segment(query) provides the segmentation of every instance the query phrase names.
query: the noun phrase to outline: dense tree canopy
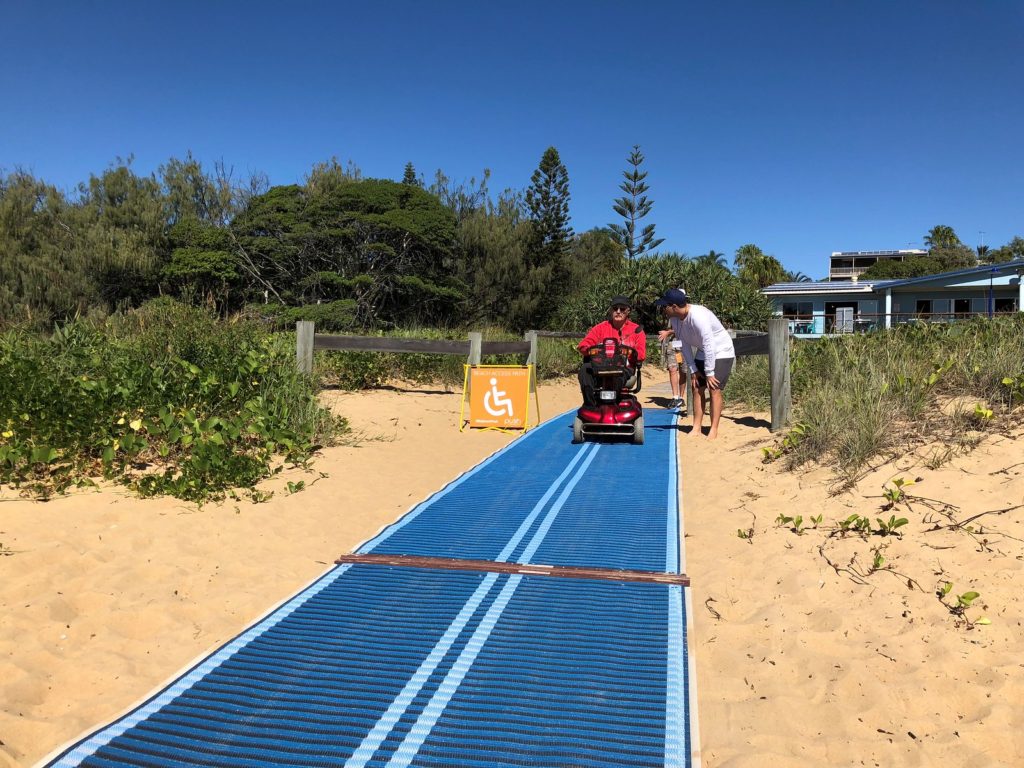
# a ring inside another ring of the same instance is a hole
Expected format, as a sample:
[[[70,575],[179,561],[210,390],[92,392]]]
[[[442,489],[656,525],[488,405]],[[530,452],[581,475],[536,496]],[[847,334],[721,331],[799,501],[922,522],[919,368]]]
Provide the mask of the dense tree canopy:
[[[693,302],[708,305],[729,328],[764,329],[771,312],[770,302],[756,286],[739,278],[716,262],[705,259],[689,259],[673,252],[635,259],[624,259],[618,269],[596,276],[567,299],[558,311],[555,322],[558,327],[570,329],[585,329],[605,316],[609,298],[618,294],[627,295],[634,303],[633,318],[652,331],[664,327],[664,320],[654,304],[667,288],[678,287],[685,289]]]
[[[992,263],[998,263],[1020,259],[1024,259],[1024,238],[1016,236],[1008,243],[1001,247],[990,252],[989,256]]]
[[[368,328],[403,321],[427,321],[449,316],[465,295],[453,277],[455,230],[455,218],[436,198],[417,186],[370,179],[344,182],[319,191],[294,185],[274,188],[252,200],[248,208],[235,219],[230,228],[236,253],[249,265],[255,281],[284,303],[309,303],[346,297],[356,301],[358,323]]]
[[[952,227],[944,225],[936,225],[925,235],[924,241],[928,248],[928,255],[911,257],[901,261],[890,259],[880,259],[861,276],[868,280],[901,279],[931,275],[975,266],[979,261],[979,255],[962,243]],[[1000,252],[994,251],[988,258],[993,258]]]
[[[735,256],[735,263],[737,275],[747,282],[760,288],[782,281],[786,279],[786,272],[780,262],[773,256],[766,254],[757,246],[753,244],[746,244],[737,249]]]
[[[800,273],[787,273],[778,260],[751,243],[737,249],[733,271],[722,253],[713,250],[695,258],[651,252],[661,241],[642,220],[652,210],[639,147],[634,147],[615,208],[623,223],[575,234],[570,225],[569,174],[555,147],[547,148],[526,187],[491,196],[487,169],[478,178],[458,183],[439,170],[428,189],[410,162],[397,181],[365,178],[356,164],[332,159],[314,165],[301,184],[270,187],[264,174],[238,179],[221,163],[208,170],[190,154],[169,160],[147,176],[135,172],[131,159],[119,160],[66,193],[25,172],[0,173],[0,327],[17,323],[44,330],[77,315],[109,313],[163,294],[214,307],[225,315],[259,303],[263,315],[285,323],[308,316],[329,329],[364,330],[415,324],[458,325],[493,323],[510,329],[547,328],[581,329],[603,315],[608,297],[623,292],[638,303],[635,316],[653,329],[662,325],[652,303],[666,287],[682,286],[734,327],[759,328],[769,310],[759,288],[776,281],[807,279]],[[866,274],[868,278],[910,277],[972,266],[980,258],[994,262],[1024,258],[1024,238],[976,253],[961,242],[952,228],[941,224],[927,232],[928,255],[901,262],[882,260]]]
[[[18,321],[47,326],[54,317],[66,317],[86,312],[89,306],[98,301],[98,287],[89,274],[80,250],[75,247],[75,234],[71,227],[73,211],[59,191],[25,173],[19,172],[5,177],[0,174],[0,321]]]

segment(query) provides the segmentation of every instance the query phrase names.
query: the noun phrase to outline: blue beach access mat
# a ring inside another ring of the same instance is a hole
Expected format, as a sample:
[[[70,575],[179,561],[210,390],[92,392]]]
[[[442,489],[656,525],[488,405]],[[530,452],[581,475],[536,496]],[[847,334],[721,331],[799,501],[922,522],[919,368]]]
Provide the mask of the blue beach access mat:
[[[681,766],[698,766],[693,680],[687,646],[687,591],[680,573],[675,413],[648,409],[645,444],[571,443],[571,413],[544,423],[461,476],[369,542],[286,603],[120,719],[86,737],[45,764],[55,766],[281,766],[299,768],[330,766]]]

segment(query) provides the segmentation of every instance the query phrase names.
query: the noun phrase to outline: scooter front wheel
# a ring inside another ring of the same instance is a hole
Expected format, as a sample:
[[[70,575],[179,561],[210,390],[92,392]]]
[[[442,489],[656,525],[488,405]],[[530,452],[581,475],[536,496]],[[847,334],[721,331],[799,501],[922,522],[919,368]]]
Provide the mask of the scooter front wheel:
[[[583,442],[583,421],[577,416],[574,421],[573,426],[573,443],[578,444]]]
[[[644,445],[644,420],[641,415],[634,423],[633,443],[637,445]]]

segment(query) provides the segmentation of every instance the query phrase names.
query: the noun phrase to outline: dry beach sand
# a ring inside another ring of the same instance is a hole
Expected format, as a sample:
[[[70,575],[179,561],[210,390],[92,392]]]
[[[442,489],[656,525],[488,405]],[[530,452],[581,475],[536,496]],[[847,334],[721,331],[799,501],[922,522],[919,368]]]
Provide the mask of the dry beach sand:
[[[831,495],[830,475],[822,469],[793,474],[760,463],[760,447],[772,441],[763,415],[729,411],[718,442],[680,438],[687,571],[693,579],[694,635],[703,766],[1009,766],[1023,763],[1024,654],[1018,582],[1024,565],[1024,508],[994,513],[1024,503],[1024,439],[991,435],[972,453],[931,471],[921,456],[907,456],[874,472],[845,494]],[[324,450],[310,474],[294,470],[263,484],[275,494],[267,503],[234,502],[197,508],[171,499],[138,500],[115,488],[73,494],[44,504],[20,499],[8,489],[0,499],[0,567],[0,767],[26,766],[132,705],[201,654],[211,651],[326,569],[336,555],[350,551],[419,501],[512,439],[494,432],[457,433],[459,393],[397,388],[365,393],[324,393],[325,401],[350,420],[360,442]],[[904,537],[830,538],[825,528],[855,512],[881,518],[881,486],[893,476],[922,477],[908,492],[934,500],[892,510],[909,519]],[[946,602],[971,589],[980,593],[966,617],[988,616],[992,624],[969,628],[940,603],[934,590],[946,580],[955,584]],[[577,405],[576,382],[557,382],[541,387],[542,414],[550,417]],[[779,513],[824,517],[821,528],[801,536],[773,523]],[[867,573],[878,546],[891,570]],[[982,512],[970,531],[947,526]],[[285,482],[305,479],[308,488],[288,495]],[[666,388],[649,386],[646,394],[663,399]],[[752,538],[739,538],[736,529],[753,530]]]

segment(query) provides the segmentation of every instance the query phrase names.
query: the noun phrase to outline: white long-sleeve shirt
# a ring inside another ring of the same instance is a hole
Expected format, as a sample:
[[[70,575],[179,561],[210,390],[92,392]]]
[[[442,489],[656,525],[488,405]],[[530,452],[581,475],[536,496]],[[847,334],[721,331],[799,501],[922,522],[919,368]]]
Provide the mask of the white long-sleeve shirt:
[[[694,360],[693,347],[697,347],[697,357],[704,360],[705,373],[710,376],[714,374],[716,360],[735,358],[735,350],[730,335],[712,311],[701,305],[691,304],[687,316],[683,319],[671,318],[672,329],[677,340],[682,341],[682,353],[691,373],[696,373],[697,369]]]

